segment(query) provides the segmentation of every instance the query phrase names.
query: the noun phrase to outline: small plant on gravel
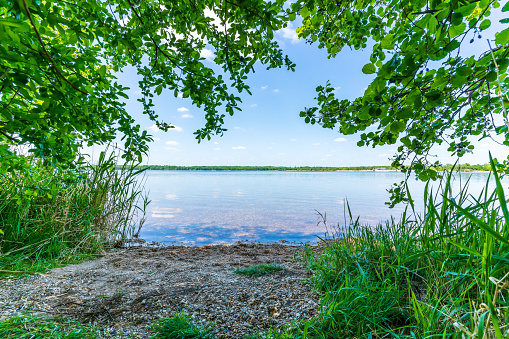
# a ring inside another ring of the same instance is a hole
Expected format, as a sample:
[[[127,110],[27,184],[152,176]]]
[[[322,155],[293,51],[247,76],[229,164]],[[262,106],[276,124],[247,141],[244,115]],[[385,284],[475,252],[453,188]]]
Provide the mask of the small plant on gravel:
[[[14,338],[19,339],[40,338],[69,339],[73,338],[88,339],[98,338],[100,334],[98,330],[92,327],[83,325],[76,321],[69,318],[49,318],[39,315],[34,315],[27,314],[11,318],[7,320],[0,321],[0,339]]]
[[[258,264],[250,267],[239,269],[233,271],[234,273],[246,275],[254,277],[258,277],[264,275],[276,272],[283,270],[283,266],[274,263],[272,264]]]
[[[213,328],[211,324],[204,326],[199,326],[193,323],[189,316],[182,313],[178,313],[168,318],[162,318],[155,323],[153,328],[155,333],[150,339],[210,339],[214,338],[213,333]]]

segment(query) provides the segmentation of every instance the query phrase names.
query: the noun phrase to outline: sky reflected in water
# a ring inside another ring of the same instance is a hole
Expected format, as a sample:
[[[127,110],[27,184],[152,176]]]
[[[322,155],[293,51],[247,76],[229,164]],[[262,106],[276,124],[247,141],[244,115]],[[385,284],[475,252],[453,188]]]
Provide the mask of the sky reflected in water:
[[[147,221],[139,236],[148,241],[185,243],[191,245],[201,245],[213,243],[232,243],[238,241],[274,242],[282,239],[297,242],[316,241],[316,236],[323,236],[326,230],[323,224],[317,224],[320,219],[317,212],[326,213],[328,226],[345,226],[345,211],[347,199],[355,219],[359,215],[361,224],[375,224],[386,221],[392,216],[399,219],[404,209],[402,205],[390,210],[384,203],[389,200],[388,188],[394,183],[403,180],[403,174],[392,172],[308,172],[246,171],[147,171],[146,188],[152,203],[148,206]],[[470,182],[470,192],[477,194],[484,187],[487,173],[473,173]],[[422,195],[424,183],[410,180],[409,185],[417,206],[422,210]],[[467,176],[463,175],[454,182],[456,190],[466,181]]]

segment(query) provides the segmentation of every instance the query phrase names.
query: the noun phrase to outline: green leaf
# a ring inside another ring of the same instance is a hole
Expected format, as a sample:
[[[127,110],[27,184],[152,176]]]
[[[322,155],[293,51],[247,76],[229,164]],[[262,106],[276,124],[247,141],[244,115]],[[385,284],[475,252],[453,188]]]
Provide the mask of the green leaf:
[[[456,209],[481,228],[483,230],[488,233],[501,242],[506,244],[509,245],[509,240],[508,240],[502,236],[487,224],[483,221],[478,218],[473,214],[469,211],[465,209],[460,206],[452,199],[445,198],[450,202],[450,203],[456,207]]]
[[[472,249],[462,244],[452,241],[453,240],[448,240],[448,242],[459,248],[460,248],[476,256],[481,257],[483,255],[474,249]]]
[[[99,74],[102,75],[100,76],[104,78],[106,74],[106,71],[107,69],[105,65],[102,65],[99,69]]]
[[[479,27],[482,30],[484,30],[490,27],[491,25],[491,21],[487,19],[483,20]]]
[[[502,12],[506,12],[509,11],[509,2],[505,2],[507,3],[502,7]]]
[[[489,153],[490,163],[496,183],[496,191],[499,198],[499,203],[503,213],[506,223],[509,223],[509,210],[508,208],[506,199],[500,179],[498,174],[496,168],[491,152]]]
[[[300,10],[300,14],[303,18],[307,18],[310,14],[310,13],[309,9],[305,6]]]
[[[427,171],[421,171],[418,176],[419,180],[424,181],[430,180],[429,179],[429,177],[427,173],[425,172]]]
[[[461,24],[454,26],[450,26],[449,29],[449,34],[451,38],[453,38],[461,34],[465,31],[466,27],[466,23],[462,22]]]
[[[382,39],[381,43],[381,47],[384,49],[393,49],[394,47],[394,35],[392,34],[388,34]]]
[[[372,63],[370,63],[363,66],[362,71],[365,74],[372,74],[376,72],[376,68],[374,64]]]
[[[478,3],[474,2],[467,5],[463,6],[462,6],[454,10],[455,14],[456,13],[462,14],[464,17],[468,16],[473,13],[473,11],[477,8],[477,4]]]
[[[495,34],[496,38],[495,39],[496,44],[499,45],[504,45],[508,43],[509,41],[509,28],[506,28],[506,29],[500,32]]]

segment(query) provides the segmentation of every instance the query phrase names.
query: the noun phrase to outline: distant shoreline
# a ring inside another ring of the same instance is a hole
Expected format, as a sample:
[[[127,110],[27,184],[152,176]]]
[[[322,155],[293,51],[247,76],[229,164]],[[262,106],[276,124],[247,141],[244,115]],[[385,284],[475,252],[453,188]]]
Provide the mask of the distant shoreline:
[[[388,172],[399,172],[399,170],[388,166],[376,166],[342,167],[309,167],[305,166],[301,167],[290,167],[268,166],[191,166],[149,165],[141,165],[138,167],[149,170],[165,170],[200,171],[291,171],[295,172],[299,171],[318,171],[322,172],[347,171],[365,171]]]
[[[185,166],[163,165],[140,165],[138,168],[150,170],[199,171],[295,171],[312,171],[323,172],[346,171],[396,172],[401,172],[401,170],[390,166],[364,166],[342,167],[318,167],[305,166],[295,167],[273,166]],[[458,167],[456,171],[459,169],[463,172],[475,173],[490,172],[490,167],[488,163],[484,165],[466,165]],[[450,171],[453,165],[445,165],[445,166],[434,169],[440,172],[445,171]]]

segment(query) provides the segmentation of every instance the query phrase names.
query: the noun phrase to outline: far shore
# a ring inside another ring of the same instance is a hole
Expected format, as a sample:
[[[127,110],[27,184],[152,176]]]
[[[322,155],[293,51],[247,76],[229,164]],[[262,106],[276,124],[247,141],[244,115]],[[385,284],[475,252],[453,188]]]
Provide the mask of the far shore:
[[[273,166],[187,166],[165,165],[140,165],[139,167],[143,169],[152,170],[192,171],[277,171],[300,172],[401,172],[403,170],[389,166],[372,166],[338,167],[315,167],[305,166],[295,167]],[[460,171],[464,173],[486,173],[490,172],[490,167],[488,164],[482,165],[475,165],[465,164],[467,165],[457,166],[455,170],[456,172]],[[438,172],[451,171],[453,165],[444,165],[445,166],[434,169]]]

